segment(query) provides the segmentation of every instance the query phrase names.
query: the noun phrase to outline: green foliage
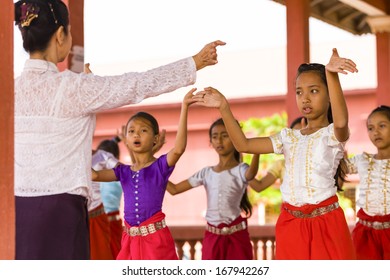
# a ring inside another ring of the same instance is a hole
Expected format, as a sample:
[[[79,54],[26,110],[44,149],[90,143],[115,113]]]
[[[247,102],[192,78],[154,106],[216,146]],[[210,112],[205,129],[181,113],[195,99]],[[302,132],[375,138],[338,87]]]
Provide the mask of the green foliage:
[[[283,112],[279,114],[277,113],[272,115],[272,116],[260,118],[249,118],[248,120],[241,122],[242,128],[247,137],[264,137],[272,135],[277,133],[287,126],[287,114]],[[282,202],[280,191],[275,186],[271,186],[260,193],[258,193],[249,188],[248,193],[249,199],[252,205],[256,205],[261,201],[267,204],[274,205],[276,208]],[[272,163],[279,159],[283,158],[283,155],[279,155],[272,153],[270,154],[262,154],[260,160],[259,169],[263,174],[259,174],[257,178],[260,178],[266,174],[266,172]],[[250,163],[251,161],[252,155],[246,154],[243,158],[244,162]]]

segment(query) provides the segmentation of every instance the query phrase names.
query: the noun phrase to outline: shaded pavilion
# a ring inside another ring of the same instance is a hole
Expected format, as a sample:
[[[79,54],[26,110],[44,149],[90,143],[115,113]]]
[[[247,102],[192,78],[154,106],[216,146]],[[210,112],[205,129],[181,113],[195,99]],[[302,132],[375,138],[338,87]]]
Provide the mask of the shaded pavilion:
[[[294,1],[271,0],[286,6],[287,46],[287,70],[286,74],[288,85],[293,84],[297,66],[303,62],[309,62],[310,58],[309,35],[309,17],[313,17],[354,34],[372,33],[376,35],[377,87],[372,89],[346,92],[347,105],[352,107],[351,115],[355,111],[368,109],[380,104],[390,105],[390,2],[385,0],[304,0]],[[13,2],[6,0],[0,0],[2,15],[0,19],[0,80],[0,125],[1,129],[0,138],[0,189],[3,193],[0,197],[0,218],[3,224],[0,228],[0,259],[14,259],[15,234],[14,195],[14,159],[13,155],[14,147],[14,116],[13,29]],[[275,104],[276,108],[283,107],[291,119],[299,115],[295,103],[295,90],[289,86],[285,96],[267,97],[238,100],[232,103],[232,109],[244,118],[242,111],[251,112],[255,111],[259,103],[270,105]],[[70,10],[73,40],[75,46],[84,46],[83,16],[84,10],[84,0],[65,0]],[[98,123],[95,142],[110,135],[112,128],[108,129],[102,120],[110,117],[116,121],[115,129],[128,118],[129,112],[125,107],[97,116]],[[168,127],[168,142],[173,134],[180,105],[174,104],[169,105],[145,107],[152,113],[160,114],[162,120],[166,114]],[[192,133],[200,132],[204,135],[208,126],[201,123],[209,123],[209,118],[203,120],[201,116],[206,116],[210,113],[204,108],[197,108],[193,114],[197,115],[201,124],[192,124]],[[59,65],[60,69],[73,69],[71,54],[64,62]],[[267,115],[273,111],[265,111]],[[195,141],[200,139],[194,136]]]

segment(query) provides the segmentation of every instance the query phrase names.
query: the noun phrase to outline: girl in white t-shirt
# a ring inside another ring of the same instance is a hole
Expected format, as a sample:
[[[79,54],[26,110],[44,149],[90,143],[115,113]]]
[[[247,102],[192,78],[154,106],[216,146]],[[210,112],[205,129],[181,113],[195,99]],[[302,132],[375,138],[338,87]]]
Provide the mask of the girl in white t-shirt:
[[[285,170],[283,183],[280,187],[283,201],[280,214],[276,226],[276,259],[355,259],[355,254],[350,234],[343,211],[339,206],[336,194],[338,182],[337,178],[340,162],[344,153],[344,146],[349,137],[348,118],[348,112],[339,80],[338,73],[357,72],[355,63],[351,60],[339,57],[337,50],[333,48],[333,53],[327,65],[317,64],[303,64],[299,66],[296,81],[296,97],[297,105],[301,113],[307,120],[307,126],[300,130],[284,129],[279,133],[270,137],[247,138],[235,121],[227,100],[219,91],[211,87],[197,93],[194,98],[200,105],[219,108],[232,142],[239,152],[258,154],[269,153],[283,153],[285,157]]]
[[[359,196],[356,204],[359,208],[357,215],[359,219],[352,233],[353,242],[355,246],[358,259],[373,259],[390,260],[390,107],[386,106],[380,106],[371,112],[367,120],[367,126],[368,134],[370,139],[377,149],[377,154],[363,153],[348,159],[348,167],[349,173],[355,174],[359,174],[360,180],[358,187]]]
[[[247,217],[251,215],[252,207],[248,199],[247,192],[248,182],[254,178],[257,173],[258,168],[259,156],[255,154],[250,165],[240,162],[240,155],[233,145],[226,130],[224,123],[222,119],[218,119],[211,126],[209,130],[210,142],[212,146],[218,154],[219,158],[219,162],[214,166],[207,166],[194,174],[188,179],[181,182],[176,185],[170,182],[168,184],[167,190],[170,194],[175,195],[201,185],[205,187],[207,195],[206,229],[202,244],[202,260],[222,260],[245,259],[249,260],[253,259],[253,249],[251,244],[248,230]],[[241,216],[241,212],[245,212],[246,216]]]

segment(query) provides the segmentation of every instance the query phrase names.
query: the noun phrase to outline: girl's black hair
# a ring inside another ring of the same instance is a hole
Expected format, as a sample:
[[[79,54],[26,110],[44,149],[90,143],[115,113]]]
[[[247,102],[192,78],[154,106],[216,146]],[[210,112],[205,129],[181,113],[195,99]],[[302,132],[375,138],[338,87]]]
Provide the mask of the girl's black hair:
[[[98,149],[106,151],[114,155],[115,158],[119,159],[120,154],[119,145],[115,141],[106,139],[100,142],[97,148]]]
[[[291,129],[298,124],[300,124],[303,117],[304,120],[305,118],[305,122],[307,125],[307,119],[305,117],[301,116],[299,117],[298,117],[291,122],[290,127]]]
[[[154,135],[158,135],[159,133],[159,126],[157,121],[151,114],[144,112],[137,112],[137,113],[130,117],[130,118],[127,123],[126,128],[130,122],[131,121],[135,119],[144,119],[148,121],[153,129]]]
[[[307,72],[313,72],[317,74],[318,74],[326,88],[328,91],[328,86],[325,69],[325,65],[317,63],[303,63],[298,67],[297,76],[297,77],[301,74]],[[338,191],[342,191],[342,184],[347,181],[346,180],[346,167],[345,169],[346,164],[344,159],[341,159],[334,178],[335,180],[335,184],[337,188]],[[333,123],[333,120],[331,104],[329,102],[329,106],[327,114],[327,118],[329,123]],[[340,184],[341,181],[341,186]]]
[[[247,188],[244,193],[240,202],[240,207],[245,213],[248,218],[252,215],[252,209],[253,207],[250,202],[249,199],[247,192]],[[215,126],[220,125],[221,125],[225,126],[224,122],[222,118],[220,118],[218,119],[212,123],[209,129],[209,133],[210,141],[211,143],[212,135],[212,130]],[[241,162],[241,155],[234,147],[234,158],[239,162]],[[238,120],[237,123],[239,124]]]
[[[59,27],[63,26],[65,34],[68,35],[69,17],[69,13],[65,4],[60,0],[22,0],[14,3],[15,17],[15,25],[18,26],[22,36],[23,42],[23,47],[25,51],[31,53],[37,51],[43,51],[47,48],[52,35],[57,31]]]
[[[371,117],[374,113],[381,113],[386,116],[389,121],[390,119],[390,107],[385,105],[381,105],[379,106],[372,111],[369,115],[367,119]]]

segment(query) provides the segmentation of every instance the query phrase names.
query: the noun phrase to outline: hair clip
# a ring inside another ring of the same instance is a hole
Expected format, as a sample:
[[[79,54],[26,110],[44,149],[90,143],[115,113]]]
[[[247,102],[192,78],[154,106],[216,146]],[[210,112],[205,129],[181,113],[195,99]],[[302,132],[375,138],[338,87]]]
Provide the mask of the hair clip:
[[[21,27],[26,27],[30,26],[31,22],[36,18],[38,18],[39,8],[40,7],[31,3],[23,3],[21,7],[21,12],[20,23]]]
[[[48,2],[49,7],[53,16],[54,21],[57,26],[58,22],[58,21],[54,12],[53,6],[52,3]]]

